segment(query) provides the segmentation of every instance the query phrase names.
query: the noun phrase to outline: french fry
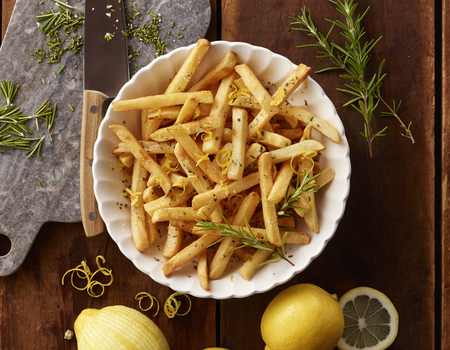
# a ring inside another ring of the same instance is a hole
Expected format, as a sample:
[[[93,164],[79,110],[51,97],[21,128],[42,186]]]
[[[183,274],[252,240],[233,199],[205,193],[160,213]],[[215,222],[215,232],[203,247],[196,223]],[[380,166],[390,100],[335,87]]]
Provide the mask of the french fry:
[[[197,256],[199,252],[206,248],[213,243],[220,239],[222,237],[219,235],[204,235],[199,238],[181,250],[166,262],[162,268],[163,274],[167,277],[173,273],[177,269],[193,259]]]
[[[232,150],[231,163],[229,168],[227,174],[228,179],[233,180],[238,180],[242,179],[244,170],[245,160],[245,152],[246,154],[245,146],[247,137],[248,115],[246,110],[239,108],[234,107],[232,111],[233,128],[232,129],[233,134],[232,139]]]
[[[264,87],[251,69],[247,64],[241,64],[235,66],[235,71],[239,74],[243,81],[245,85],[251,92],[261,106],[263,110],[274,115],[278,112],[278,107],[272,104],[273,99]]]
[[[254,163],[257,158],[266,150],[264,146],[258,143],[252,143],[248,149],[247,150],[245,155],[244,168],[247,168],[250,164]]]
[[[198,258],[197,273],[199,281],[200,287],[206,291],[210,291],[210,288],[208,278],[208,259],[207,248],[203,248],[205,249],[200,250],[198,254]]]
[[[131,186],[131,195],[133,198],[131,206],[131,230],[134,244],[137,250],[141,252],[146,252],[152,242],[150,240],[146,226],[146,218],[145,220],[146,213],[143,207],[144,203],[143,197],[143,193],[146,187],[147,170],[141,166],[141,164],[138,159],[134,159],[133,172]]]
[[[330,168],[326,168],[320,171],[321,176],[320,174],[315,180],[315,185],[314,190],[318,190],[323,187],[334,179],[335,175],[335,173],[334,169]]]
[[[158,209],[153,213],[152,218],[152,222],[155,223],[163,221],[180,220],[204,220],[206,219],[204,215],[199,215],[196,210],[191,207],[172,207],[170,208],[162,208]]]
[[[219,279],[222,275],[233,253],[235,253],[241,249],[232,250],[242,244],[241,240],[231,237],[227,237],[222,240],[216,253],[210,265],[209,274],[209,278],[214,279]],[[256,192],[252,192],[244,198],[238,211],[233,221],[233,225],[245,225],[245,220],[249,221],[253,215],[260,201],[260,197]]]
[[[186,151],[190,158],[197,161],[196,165],[205,173],[208,178],[217,183],[225,182],[227,179],[226,175],[222,174],[221,170],[217,165],[213,164],[207,156],[190,137],[187,131],[183,129],[180,125],[176,125],[178,126],[173,126],[168,129],[169,132],[182,147]]]
[[[198,193],[202,193],[207,191],[212,188],[212,184],[203,171],[197,166],[195,161],[190,158],[188,154],[181,146],[182,145],[177,144],[175,148],[175,155],[179,163],[189,178],[190,182]]]
[[[209,91],[199,91],[197,92],[181,92],[165,95],[166,94],[147,96],[133,99],[113,101],[111,104],[115,111],[127,111],[157,108],[167,107],[179,105],[183,105],[189,97],[195,97],[199,99],[199,103],[206,103],[210,104],[214,101],[212,93]]]
[[[272,188],[267,198],[269,202],[273,204],[277,204],[282,201],[285,196],[290,183],[290,181],[293,175],[293,171],[291,167],[290,160],[285,160],[282,164],[280,169],[276,177]]]
[[[141,112],[141,140],[146,141],[150,140],[150,135],[160,127],[162,120],[158,119],[149,120],[147,117],[148,113],[148,109],[142,109]]]
[[[296,106],[284,104],[280,106],[280,114],[284,116],[288,116],[293,117],[306,124],[311,124],[314,129],[321,133],[335,143],[339,143],[340,138],[336,128],[331,125],[327,122],[318,117],[302,108]]]
[[[158,177],[160,180],[160,186],[167,195],[169,192],[171,187],[171,183],[170,179],[163,169],[158,165],[142,147],[131,132],[128,129],[121,125],[111,125],[110,128],[125,144],[134,156],[134,157],[138,159],[143,167],[153,175]]]
[[[305,213],[304,218],[306,224],[311,231],[311,232],[315,233],[319,233],[320,231],[317,214],[317,211],[315,201],[315,196],[314,192],[311,192],[304,195],[308,198],[309,209],[310,210]]]
[[[254,275],[256,271],[256,267],[261,264],[265,262],[270,255],[271,255],[272,251],[261,250],[257,250],[250,259],[249,259],[240,267],[239,272],[240,276],[246,281],[250,281]],[[270,244],[270,248],[276,249],[275,245]]]
[[[215,96],[213,105],[212,105],[210,113],[211,116],[218,116],[220,120],[220,124],[212,133],[212,137],[208,140],[204,141],[202,149],[204,153],[211,154],[215,154],[220,151],[220,147],[222,140],[223,130],[225,126],[226,118],[228,112],[231,106],[228,103],[229,99],[229,95],[232,89],[232,83],[235,77],[235,73],[231,72],[229,75],[224,78],[221,82],[218,90]]]
[[[147,119],[161,119],[167,121],[172,121],[177,119],[180,112],[183,106],[177,105],[178,106],[165,107],[152,109],[147,111]],[[198,117],[205,117],[210,115],[211,104],[199,104],[196,110],[198,113]]]
[[[190,96],[186,101],[182,107],[174,123],[174,125],[178,124],[185,123],[193,119],[194,114],[199,104],[199,99],[195,96]]]
[[[194,195],[195,191],[192,185],[190,183],[184,191],[174,188],[166,195],[159,198],[153,201],[144,204],[144,208],[149,215],[153,216],[154,212],[159,209],[179,206],[183,203],[187,201],[190,197]]]
[[[258,171],[260,180],[261,196],[261,200],[263,211],[264,220],[266,225],[267,233],[268,237],[268,241],[278,247],[280,247],[282,243],[278,225],[278,221],[277,214],[276,205],[268,201],[268,197],[272,188],[273,184],[272,175],[272,161],[270,153],[264,153],[259,157],[258,166]]]
[[[177,125],[182,128],[190,135],[197,134],[201,132],[214,130],[220,126],[220,118],[216,116],[207,117],[184,123]],[[169,131],[169,127],[170,128],[174,127],[172,126],[165,128],[161,128],[156,131],[150,135],[150,139],[159,142],[164,142],[169,140],[173,140],[174,138]]]
[[[119,155],[119,159],[124,166],[128,168],[132,167],[134,163],[134,157],[131,153],[129,154],[123,154]]]
[[[211,46],[211,44],[208,40],[204,39],[199,39],[196,44],[194,48],[193,48],[173,79],[172,80],[165,92],[167,94],[171,94],[180,92],[185,91],[195,72],[202,61],[208,52]]]
[[[236,53],[229,51],[218,65],[216,66],[209,72],[198,82],[189,89],[190,92],[195,91],[205,90],[211,87],[214,83],[218,82],[230,73],[233,69],[236,63],[237,57]]]
[[[295,128],[293,129],[279,129],[278,132],[281,135],[291,140],[294,140],[299,139],[302,137],[304,128]]]
[[[194,227],[197,223],[194,221],[175,220],[173,220],[169,223],[173,226],[188,233],[194,234]]]
[[[306,78],[309,74],[311,68],[301,64],[287,77],[287,78],[280,87],[273,95],[271,98],[271,105],[277,105],[275,112],[277,112],[273,113],[274,110],[269,109],[258,99],[263,109],[249,125],[249,139],[253,138],[257,135],[258,131],[262,129],[269,121],[279,110],[278,106],[284,103],[287,99],[292,93]]]
[[[140,145],[141,145],[145,152],[152,154],[167,154],[165,153],[173,154],[175,148],[176,142],[172,141],[163,142],[147,141],[138,141]],[[120,142],[117,147],[113,148],[112,154],[120,156],[121,155],[131,155],[130,151],[127,147],[124,142]]]
[[[277,164],[291,159],[293,157],[298,155],[302,153],[315,151],[318,152],[326,148],[322,144],[317,141],[313,140],[305,140],[307,141],[297,143],[287,147],[279,149],[274,150],[269,153],[271,157],[273,164]]]
[[[309,124],[304,128],[302,138],[301,136],[300,142],[301,142],[312,139],[312,126],[313,125]]]
[[[252,187],[257,185],[259,181],[259,173],[253,173],[240,180],[235,181],[227,185],[207,191],[207,192],[197,194],[192,200],[192,206],[196,209],[212,203],[224,199],[230,195],[242,192]]]
[[[165,242],[162,255],[167,258],[170,258],[179,252],[181,248],[182,244],[184,240],[184,232],[180,229],[170,224],[169,222],[166,242]]]
[[[259,132],[258,133],[258,139],[257,137],[258,142],[264,143],[267,147],[271,146],[277,148],[282,148],[290,146],[292,144],[291,140],[279,134],[269,131],[263,130]],[[270,124],[266,124],[267,127]]]

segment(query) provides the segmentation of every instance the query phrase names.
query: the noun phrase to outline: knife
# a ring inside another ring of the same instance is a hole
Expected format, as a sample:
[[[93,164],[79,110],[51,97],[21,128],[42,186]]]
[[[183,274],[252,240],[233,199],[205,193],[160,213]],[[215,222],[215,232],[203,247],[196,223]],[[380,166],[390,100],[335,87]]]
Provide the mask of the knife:
[[[93,189],[93,180],[92,169],[94,144],[97,138],[99,127],[109,102],[116,96],[120,89],[129,79],[128,47],[125,32],[126,28],[125,13],[122,1],[100,0],[85,0],[84,69],[84,81],[80,157],[80,196],[82,221],[85,232],[88,237],[104,232],[105,226],[99,212]]]

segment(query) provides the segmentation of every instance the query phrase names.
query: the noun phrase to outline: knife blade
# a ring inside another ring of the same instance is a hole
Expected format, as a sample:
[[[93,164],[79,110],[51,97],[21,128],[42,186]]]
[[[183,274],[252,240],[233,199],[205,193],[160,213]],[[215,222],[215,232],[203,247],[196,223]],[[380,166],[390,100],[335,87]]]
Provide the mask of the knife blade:
[[[126,28],[125,13],[122,1],[100,0],[85,0],[84,69],[84,81],[80,157],[80,196],[82,221],[86,236],[90,237],[103,232],[105,227],[98,210],[98,206],[94,194],[92,169],[94,144],[97,138],[98,130],[108,103],[114,98],[121,88],[129,79],[128,47],[125,32]]]

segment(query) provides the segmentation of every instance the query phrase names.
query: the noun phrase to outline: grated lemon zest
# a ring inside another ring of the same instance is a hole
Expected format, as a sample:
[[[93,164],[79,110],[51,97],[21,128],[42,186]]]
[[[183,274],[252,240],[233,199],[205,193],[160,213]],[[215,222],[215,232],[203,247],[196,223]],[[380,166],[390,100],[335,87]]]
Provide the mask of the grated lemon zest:
[[[127,191],[129,193],[131,201],[131,205],[138,207],[139,205],[138,206],[137,202],[139,198],[139,195],[142,195],[142,192],[133,192],[128,188],[126,188],[125,191]]]
[[[172,184],[172,187],[178,187],[176,188],[182,187],[183,189],[182,193],[178,194],[176,195],[178,196],[183,195],[181,194],[185,194],[184,193],[186,189],[186,185],[182,182],[174,184]]]
[[[231,159],[232,153],[232,149],[228,148],[222,148],[217,154],[215,159],[216,159],[217,164],[221,167],[223,175],[227,173],[232,162],[232,157]],[[223,156],[222,156],[225,152],[226,154],[227,155]]]
[[[200,116],[200,112],[201,112],[199,107],[197,107],[193,115],[193,119],[195,119]]]
[[[179,164],[178,163],[176,167],[172,167],[171,165],[173,161],[173,158],[174,156],[170,154],[166,154],[166,159],[164,165],[164,166],[166,173],[174,172],[178,172],[180,167],[179,168]]]
[[[201,162],[206,160],[209,159],[209,155],[207,154],[206,154],[203,156],[195,154],[198,158],[199,156],[198,162],[197,160],[196,166],[198,166]]]
[[[225,187],[225,192],[227,196],[231,193],[229,191],[228,184],[224,181],[220,181],[220,186],[219,188]]]
[[[187,177],[188,179],[192,178],[196,180],[198,180],[199,179],[197,175],[188,175]]]
[[[317,156],[317,152],[315,151],[303,151],[305,152],[300,152],[292,156],[290,163],[291,168],[295,175],[299,173],[295,170],[293,163],[293,160],[298,156],[302,157],[299,159],[303,160],[307,159],[311,161],[312,163],[312,165],[310,169],[305,173],[308,174],[314,169],[314,160],[313,158]]]
[[[249,89],[239,89],[233,84],[232,86],[234,90],[229,94],[229,102],[227,102],[231,105],[233,102],[233,100],[240,96],[245,96],[249,98],[251,97],[251,94]]]
[[[176,316],[184,316],[188,314],[191,309],[192,305],[191,299],[190,299],[188,295],[184,293],[176,292],[169,296],[166,300],[164,306],[164,311],[166,315],[170,318],[172,318]],[[180,314],[178,311],[181,305],[181,301],[177,300],[176,297],[178,296],[182,296],[182,295],[186,297],[187,298],[189,302],[189,306],[188,310],[184,313]]]
[[[233,274],[230,274],[230,279],[232,283],[233,281]]]
[[[278,97],[271,102],[271,105],[276,106],[280,105],[282,103],[285,96],[285,91],[283,87],[279,87],[278,90],[279,94]]]
[[[71,273],[71,285],[76,289],[81,291],[86,290],[89,296],[94,297],[99,297],[104,294],[105,287],[112,285],[113,279],[112,270],[107,269],[101,265],[106,261],[104,257],[99,254],[96,258],[96,264],[98,268],[93,274],[84,259],[79,265],[74,268],[69,270],[63,275],[62,280],[62,285],[64,285],[64,279],[67,274]],[[110,281],[107,283],[102,283],[94,279],[94,276],[99,272],[106,276],[110,276]],[[78,278],[87,280],[87,284],[83,287],[79,287],[75,285],[74,281],[74,277],[75,271]],[[101,293],[95,293],[93,289],[96,285],[101,287]]]
[[[146,311],[150,310],[153,306],[155,303],[157,307],[157,309],[154,315],[152,316],[154,317],[159,313],[160,307],[159,300],[158,302],[157,298],[150,294],[146,292],[140,292],[135,296],[135,300],[138,300],[139,302],[139,307],[142,311]],[[149,307],[144,309],[142,306],[142,300],[147,297],[150,299],[150,305]]]

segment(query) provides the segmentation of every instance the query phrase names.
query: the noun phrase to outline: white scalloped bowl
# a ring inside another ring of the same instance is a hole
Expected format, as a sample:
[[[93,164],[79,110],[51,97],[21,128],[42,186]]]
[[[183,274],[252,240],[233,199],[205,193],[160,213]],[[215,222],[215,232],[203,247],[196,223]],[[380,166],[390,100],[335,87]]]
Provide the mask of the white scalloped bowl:
[[[162,247],[164,243],[164,225],[160,225],[161,235],[145,254],[137,251],[133,243],[130,225],[130,212],[117,204],[126,202],[123,196],[124,178],[116,166],[117,159],[110,153],[120,140],[108,127],[113,124],[124,124],[136,135],[140,135],[140,116],[138,112],[116,112],[110,107],[100,127],[94,150],[93,172],[95,193],[99,206],[99,210],[109,233],[125,256],[131,260],[137,268],[159,283],[178,291],[198,297],[211,297],[217,299],[240,298],[267,291],[290,280],[293,276],[304,270],[324,249],[328,241],[332,238],[343,215],[349,191],[351,170],[348,144],[342,123],[332,103],[321,88],[312,78],[308,77],[306,86],[304,82],[291,96],[290,103],[304,108],[336,127],[340,135],[340,141],[337,145],[314,130],[314,138],[323,144],[327,148],[322,152],[320,163],[323,168],[332,167],[336,172],[335,180],[317,193],[316,199],[320,228],[320,234],[312,234],[303,222],[299,222],[297,226],[311,235],[311,243],[307,245],[286,245],[287,252],[295,267],[283,261],[269,264],[259,269],[251,281],[245,281],[240,277],[238,270],[242,263],[236,258],[232,258],[222,279],[210,281],[211,291],[205,291],[200,287],[196,272],[196,260],[186,264],[167,278],[162,274],[162,267],[167,259],[162,256]],[[296,66],[289,60],[264,48],[238,42],[217,41],[212,43],[212,48],[192,79],[197,80],[220,61],[229,50],[234,51],[238,56],[238,63],[247,63],[263,83],[272,93]],[[162,93],[183,62],[194,45],[177,49],[153,61],[147,66],[139,71],[120,91],[115,100],[127,99]]]

